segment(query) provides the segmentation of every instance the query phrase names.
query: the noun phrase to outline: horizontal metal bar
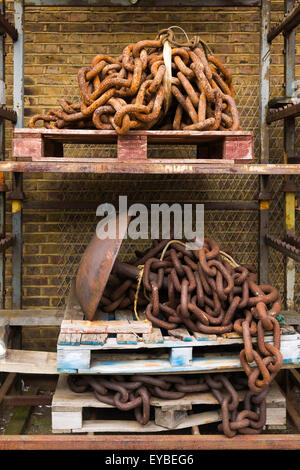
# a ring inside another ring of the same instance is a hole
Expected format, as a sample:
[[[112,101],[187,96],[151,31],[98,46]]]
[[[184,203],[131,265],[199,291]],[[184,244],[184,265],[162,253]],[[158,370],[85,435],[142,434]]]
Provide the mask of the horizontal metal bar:
[[[82,201],[61,201],[24,201],[23,208],[25,210],[80,210],[84,209],[89,210],[96,210],[100,202]],[[208,202],[202,201],[198,202],[203,204],[206,210],[258,210],[258,202],[254,201],[246,201],[242,202],[236,201]],[[143,200],[139,200],[138,202],[146,202]],[[183,203],[185,201],[180,201]]]
[[[267,124],[269,124],[275,121],[290,117],[295,117],[300,116],[300,103],[296,103],[298,104],[290,104],[280,108],[269,110],[266,118]]]
[[[3,399],[3,404],[7,406],[43,406],[48,405],[48,406],[52,404],[52,396],[46,395],[27,396],[17,395],[6,395]]]
[[[283,32],[284,34],[287,33],[296,27],[300,22],[300,6],[298,3],[288,15],[284,17],[284,19],[273,28],[270,31],[267,36],[268,43],[274,40],[279,34]]]
[[[294,450],[300,448],[300,434],[271,434],[249,435],[239,435],[229,439],[229,438],[223,435],[166,435],[152,434],[151,436],[145,435],[100,435],[77,435],[0,435],[0,450],[7,450],[125,450],[129,451],[136,450],[178,450],[182,451],[187,450]]]
[[[257,7],[261,6],[261,0],[186,0],[113,0],[41,0],[24,0],[25,6],[41,6],[39,7],[56,6],[62,7],[69,6],[114,6],[133,7],[140,6],[138,7],[173,6],[180,6],[187,7],[191,6],[200,7],[230,7],[234,6],[249,7]]]
[[[6,119],[11,121],[14,123],[16,123],[17,119],[17,115],[15,111],[8,108],[4,105],[0,105],[0,120],[2,119]]]
[[[5,33],[6,33],[15,41],[19,40],[18,39],[18,33],[14,26],[10,23],[2,13],[0,13],[0,32]]]
[[[285,239],[285,241],[291,245],[293,245],[298,249],[300,249],[300,238],[290,234],[286,234]]]
[[[153,163],[148,161],[128,163],[120,162],[115,159],[106,162],[76,163],[77,162],[68,163],[66,158],[64,162],[58,162],[34,161],[30,162],[10,161],[0,162],[0,171],[6,172],[35,173],[47,172],[60,173],[79,173],[116,174],[175,174],[179,175],[194,174],[217,174],[222,175],[226,174],[237,175],[300,175],[300,165],[294,164],[258,164],[254,163],[244,164],[238,164],[214,165],[208,164],[186,163],[182,160],[166,164],[162,163]]]
[[[281,252],[286,256],[295,260],[296,261],[300,262],[300,250],[299,250],[295,247],[281,240],[276,239],[276,238],[269,235],[268,234],[265,238],[266,244],[272,247],[272,248]]]

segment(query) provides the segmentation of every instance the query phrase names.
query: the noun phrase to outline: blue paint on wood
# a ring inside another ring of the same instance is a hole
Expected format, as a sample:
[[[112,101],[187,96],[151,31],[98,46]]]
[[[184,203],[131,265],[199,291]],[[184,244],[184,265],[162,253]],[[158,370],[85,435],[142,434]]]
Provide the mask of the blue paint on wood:
[[[76,369],[69,369],[61,368],[57,368],[58,373],[65,374],[79,373],[78,372],[78,370]]]
[[[81,344],[84,345],[90,345],[101,346],[105,344],[105,342],[103,341],[99,342],[88,340],[84,340],[86,341],[81,341]]]
[[[135,340],[117,340],[117,343],[120,344],[129,344],[136,345],[137,343],[137,341]]]

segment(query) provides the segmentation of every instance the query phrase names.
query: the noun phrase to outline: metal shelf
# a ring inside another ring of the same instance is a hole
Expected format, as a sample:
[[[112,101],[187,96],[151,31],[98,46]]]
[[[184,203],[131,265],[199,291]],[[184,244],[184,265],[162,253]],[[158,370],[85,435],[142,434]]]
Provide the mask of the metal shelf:
[[[295,104],[291,103],[284,106],[277,108],[273,108],[268,111],[266,119],[267,123],[268,124],[269,124],[275,121],[287,118],[294,118],[300,116],[300,103]]]
[[[299,25],[300,23],[300,5],[297,5],[289,14],[285,15],[284,19],[278,24],[273,28],[270,31],[267,36],[267,41],[271,42],[281,33],[285,34],[289,32]]]

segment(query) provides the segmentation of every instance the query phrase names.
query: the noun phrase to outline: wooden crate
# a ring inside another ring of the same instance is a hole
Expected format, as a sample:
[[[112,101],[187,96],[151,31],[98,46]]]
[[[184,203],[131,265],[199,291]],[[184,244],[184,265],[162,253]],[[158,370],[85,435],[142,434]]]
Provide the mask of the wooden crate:
[[[115,407],[98,401],[92,392],[78,394],[71,391],[67,383],[67,376],[60,375],[52,403],[52,431],[56,433],[81,433],[92,432],[147,433],[177,430],[221,421],[221,414],[220,407],[215,397],[208,392],[189,394],[178,400],[167,400],[154,397],[151,400],[151,406],[155,408],[155,419],[144,426],[135,421],[134,417],[130,420],[115,419],[87,420],[83,419],[83,408],[111,409]],[[267,413],[266,426],[274,428],[284,428],[286,424],[286,406],[285,399],[274,381],[267,396]],[[195,405],[217,405],[217,409],[191,414]],[[245,392],[239,392],[240,400],[244,397]]]
[[[252,161],[254,157],[254,144],[253,133],[248,131],[158,131],[132,131],[124,136],[118,135],[115,131],[59,129],[15,129],[13,135],[13,145],[12,156],[14,160],[25,161],[68,163],[108,163],[123,162],[125,167],[136,161],[146,161],[154,166],[163,163],[167,164],[184,162],[186,164],[199,164],[227,162]],[[117,144],[116,158],[101,158],[101,147],[99,147],[100,158],[64,158],[64,143],[73,144]],[[158,158],[148,159],[148,148],[150,144],[157,145],[197,145],[197,159],[182,159],[179,154],[177,158],[167,160]]]

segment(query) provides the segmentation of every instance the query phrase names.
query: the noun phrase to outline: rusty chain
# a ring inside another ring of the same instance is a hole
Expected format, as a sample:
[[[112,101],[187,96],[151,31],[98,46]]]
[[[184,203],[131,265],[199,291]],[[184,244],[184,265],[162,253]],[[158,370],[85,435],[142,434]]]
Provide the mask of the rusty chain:
[[[213,56],[209,48],[196,36],[187,43],[182,45],[174,41],[174,34],[169,30],[163,30],[156,40],[145,40],[126,46],[119,57],[112,57],[107,54],[100,54],[95,56],[90,67],[81,67],[78,72],[78,83],[81,101],[73,103],[63,97],[59,102],[61,109],[53,109],[44,114],[35,114],[30,121],[28,126],[35,129],[37,121],[42,121],[44,127],[51,129],[74,128],[80,129],[93,128],[104,130],[114,130],[123,135],[132,130],[146,130],[152,128],[182,130],[240,130],[239,117],[235,101],[231,74],[218,58]],[[172,75],[170,87],[172,103],[169,109],[165,109],[166,91],[165,83],[166,69],[164,58],[164,45],[166,40],[170,42]]]
[[[116,375],[112,377],[106,376],[94,376],[88,375],[84,376],[68,375],[68,386],[76,393],[82,393],[92,390],[96,398],[100,401],[113,406],[123,411],[134,410],[135,419],[142,425],[146,425],[150,419],[150,402],[152,396],[171,400],[183,398],[188,393],[211,392],[221,406],[222,423],[218,425],[218,430],[222,432],[228,437],[234,437],[237,433],[246,434],[256,434],[261,432],[266,422],[266,396],[268,388],[259,393],[249,391],[245,393],[243,406],[241,410],[238,391],[244,390],[247,383],[246,379],[235,373],[230,375],[218,374],[212,374],[156,376],[141,375],[125,376]]]
[[[195,332],[220,335],[235,331],[243,337],[244,347],[240,353],[241,364],[248,378],[249,389],[253,392],[260,393],[269,385],[282,367],[283,359],[280,350],[280,326],[276,318],[281,311],[281,302],[278,290],[270,285],[258,285],[255,270],[252,266],[234,264],[226,254],[221,251],[215,240],[205,237],[203,247],[198,250],[187,250],[180,241],[154,241],[152,247],[144,252],[136,252],[137,258],[130,262],[134,265],[143,267],[142,288],[138,293],[138,308],[144,310],[147,318],[156,327],[171,331],[183,324],[189,330]],[[118,308],[133,308],[137,292],[137,282],[127,279],[120,274],[116,275],[113,270],[114,283],[107,286],[100,303],[100,309],[106,312],[112,312]],[[265,331],[273,332],[273,344],[265,340]],[[252,337],[257,335],[257,347],[253,346]]]

